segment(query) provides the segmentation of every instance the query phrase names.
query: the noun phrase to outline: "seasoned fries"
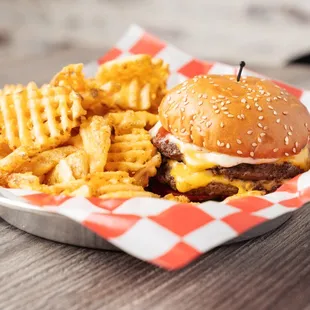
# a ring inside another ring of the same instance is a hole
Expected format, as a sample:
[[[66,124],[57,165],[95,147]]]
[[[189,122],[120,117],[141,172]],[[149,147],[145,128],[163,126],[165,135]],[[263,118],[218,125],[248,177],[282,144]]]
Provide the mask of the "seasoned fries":
[[[125,59],[112,61],[101,65],[96,76],[92,78],[85,78],[82,64],[73,64],[65,67],[51,79],[51,83],[38,87],[33,81],[27,85],[6,85],[0,92],[0,186],[33,190],[53,195],[68,195],[72,196],[108,198],[155,197],[159,196],[145,190],[149,183],[149,179],[155,176],[161,163],[161,156],[153,145],[148,130],[158,122],[157,108],[166,91],[166,84],[169,73],[168,67],[162,60],[153,58],[147,55],[137,55]]]
[[[50,146],[55,147],[67,141],[70,137],[71,130],[79,125],[81,118],[86,112],[81,105],[81,98],[74,92],[62,87],[45,86],[40,89],[32,83],[22,89],[18,87],[18,91],[13,90],[7,93],[0,95],[0,113],[1,137],[9,146],[13,150],[21,146],[29,147],[30,146],[36,146],[46,148]]]
[[[101,65],[96,76],[96,80],[102,85],[103,85],[109,82],[116,85],[120,85],[120,90],[116,92],[112,92],[112,94],[106,98],[106,102],[110,105],[115,105],[124,110],[130,109],[135,110],[151,110],[155,111],[166,92],[166,84],[169,73],[168,65],[166,64],[160,59],[153,58],[148,55],[137,55],[117,60],[111,61]]]

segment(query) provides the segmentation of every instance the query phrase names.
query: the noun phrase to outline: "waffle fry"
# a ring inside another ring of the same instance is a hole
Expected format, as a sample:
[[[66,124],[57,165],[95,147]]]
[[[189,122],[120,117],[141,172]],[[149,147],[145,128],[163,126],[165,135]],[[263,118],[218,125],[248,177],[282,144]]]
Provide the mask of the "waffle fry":
[[[119,91],[112,94],[105,99],[106,103],[110,106],[115,105],[124,110],[128,109],[137,110],[147,110],[151,109],[156,110],[161,100],[166,92],[166,84],[169,73],[168,65],[166,64],[160,59],[153,58],[148,55],[136,55],[107,62],[101,65],[97,72],[96,79],[101,85],[103,85],[109,82],[118,85],[121,87]]]
[[[83,147],[89,157],[90,173],[101,172],[103,171],[107,160],[108,152],[110,147],[110,143],[111,128],[103,117],[99,116],[94,116],[82,124],[80,128],[80,133],[83,143]]]
[[[87,183],[92,189],[93,194],[102,198],[125,197],[129,198],[133,197],[142,196],[159,197],[152,193],[146,192],[143,187],[135,184],[135,179],[129,176],[128,172],[122,171],[116,171],[114,172],[107,172],[97,173],[87,178]]]
[[[130,110],[125,112],[109,113],[105,117],[110,125],[114,128],[114,130],[117,135],[131,133],[133,128],[143,128],[148,129],[152,128],[156,124],[158,120],[158,116],[144,111],[138,112],[130,111]]]
[[[146,130],[142,129],[134,128],[130,134],[118,135],[112,137],[111,142],[111,146],[108,155],[107,162],[105,167],[106,171],[127,171],[130,175],[134,175],[136,172],[145,167],[146,163],[156,154],[156,149],[151,142],[151,138],[149,134]]]
[[[15,92],[0,96],[0,113],[1,137],[9,146],[12,150],[22,146],[29,146],[33,145],[53,148],[63,143],[69,139],[72,128],[78,126],[81,118],[86,112],[81,105],[81,99],[77,94],[62,87],[53,87],[47,86],[40,89],[33,85],[35,84],[30,84],[21,91]]]
[[[2,170],[8,172],[12,172],[16,171],[24,164],[31,160],[32,157],[39,153],[40,149],[41,148],[35,147],[33,147],[21,146],[5,157],[0,160],[0,170]]]
[[[16,172],[23,173],[32,172],[32,174],[39,177],[51,171],[61,160],[65,158],[69,155],[77,151],[78,149],[72,146],[65,146],[42,152],[30,159],[30,161],[22,165]]]
[[[160,166],[161,162],[161,157],[160,153],[158,153],[150,159],[145,165],[142,169],[138,170],[133,177],[135,180],[135,184],[145,187],[149,186],[149,179],[154,176],[155,176],[157,172],[157,168]]]
[[[115,84],[107,83],[104,85],[99,85],[98,81],[94,79],[89,79],[85,78],[83,71],[83,64],[72,64],[65,67],[58,73],[54,76],[50,83],[51,85],[56,86],[60,86],[68,88],[73,90],[77,93],[83,98],[82,102],[83,108],[91,112],[90,115],[104,115],[114,107],[111,106],[107,106],[105,98],[111,94],[117,93],[120,89],[120,86]]]
[[[87,176],[89,168],[87,153],[83,150],[79,150],[71,154],[64,159],[60,160],[56,167],[48,174],[44,182],[49,185],[53,185],[59,183],[69,182],[80,179],[84,179]]]
[[[12,173],[8,178],[8,186],[11,188],[25,189],[37,191],[42,192],[53,195],[57,195],[68,194],[73,192],[85,184],[84,180],[75,180],[75,181],[58,184],[51,186],[45,184],[41,184],[39,177],[35,176],[30,173]]]
[[[181,203],[189,203],[190,201],[186,196],[182,195],[180,195],[176,196],[172,194],[168,194],[162,198],[165,198],[163,199],[174,201]]]

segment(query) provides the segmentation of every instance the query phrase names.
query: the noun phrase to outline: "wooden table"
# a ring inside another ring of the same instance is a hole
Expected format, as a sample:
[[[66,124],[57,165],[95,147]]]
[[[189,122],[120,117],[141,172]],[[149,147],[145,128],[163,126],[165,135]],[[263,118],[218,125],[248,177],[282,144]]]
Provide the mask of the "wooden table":
[[[310,309],[310,207],[305,207],[295,213],[289,221],[276,231],[251,241],[218,248],[200,258],[182,270],[174,272],[168,272],[140,261],[123,253],[92,250],[54,243],[25,233],[0,220],[0,309],[6,310],[27,309],[37,310],[48,309],[215,309]],[[63,65],[70,62],[86,62],[100,55],[99,50],[71,50],[60,54],[52,55],[47,59],[13,60],[1,64],[0,85],[9,82],[25,82],[29,80],[44,82]],[[283,69],[260,69],[261,72],[297,85],[305,86],[310,76],[310,69],[294,67]]]

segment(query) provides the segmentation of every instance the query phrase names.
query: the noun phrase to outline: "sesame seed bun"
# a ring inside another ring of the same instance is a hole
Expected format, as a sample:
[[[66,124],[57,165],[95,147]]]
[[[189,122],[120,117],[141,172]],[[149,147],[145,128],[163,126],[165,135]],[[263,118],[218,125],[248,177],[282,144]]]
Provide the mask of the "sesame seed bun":
[[[306,108],[298,99],[268,80],[264,80],[254,77],[244,77],[237,83],[236,76],[202,75],[189,80],[172,89],[164,98],[159,108],[159,118],[164,128],[180,140],[205,148],[210,151],[234,156],[260,158],[280,158],[297,154],[307,145],[310,126],[310,115]]]

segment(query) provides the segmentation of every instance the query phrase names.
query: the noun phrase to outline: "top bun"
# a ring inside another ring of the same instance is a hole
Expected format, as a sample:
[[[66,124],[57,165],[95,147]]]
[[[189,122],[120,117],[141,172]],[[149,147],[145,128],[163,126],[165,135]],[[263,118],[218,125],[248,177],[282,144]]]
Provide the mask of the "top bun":
[[[159,118],[164,128],[183,142],[187,142],[214,152],[241,157],[264,158],[279,158],[297,154],[307,145],[310,126],[310,116],[305,106],[295,97],[269,80],[265,80],[254,77],[244,77],[237,83],[236,76],[220,75],[201,75],[188,80],[172,89],[164,98],[159,108]]]

